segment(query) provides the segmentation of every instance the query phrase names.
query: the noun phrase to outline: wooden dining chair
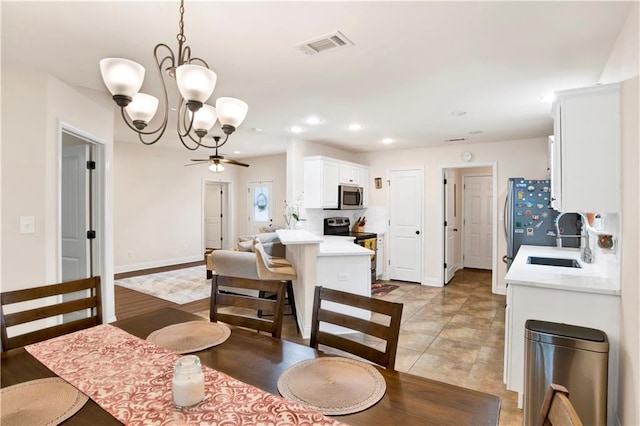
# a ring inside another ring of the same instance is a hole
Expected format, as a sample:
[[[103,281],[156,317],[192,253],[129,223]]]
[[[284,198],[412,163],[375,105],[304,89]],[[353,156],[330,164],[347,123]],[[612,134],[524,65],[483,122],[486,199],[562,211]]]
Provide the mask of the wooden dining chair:
[[[402,314],[403,304],[382,300],[317,286],[315,290],[312,318],[310,346],[317,349],[320,344],[332,347],[361,357],[389,369],[394,369]],[[369,336],[373,336],[386,342],[384,352],[375,348],[350,339],[326,332],[320,329],[321,322],[341,326]],[[350,315],[336,312],[323,307],[323,301],[336,303],[365,310],[388,317],[388,325],[355,317]]]
[[[102,323],[101,288],[101,281],[99,276],[84,279],[0,293],[0,321],[2,352],[98,325]],[[35,321],[48,319],[59,324],[21,333],[16,332],[9,338],[7,328]],[[61,323],[56,317],[77,312],[79,318],[67,321],[63,318]],[[36,300],[55,296],[56,301],[52,303],[35,302]],[[28,305],[10,306],[22,302],[33,302]]]
[[[548,425],[557,426],[582,426],[582,423],[569,398],[569,392],[564,386],[552,383],[547,390],[543,403],[536,422],[536,426],[544,426]]]
[[[254,270],[244,273],[234,264],[237,260],[232,253],[228,256],[222,251],[216,251],[214,259],[215,270],[212,282],[210,313],[210,318],[212,322],[220,321],[228,324],[270,333],[273,337],[280,338],[282,330],[286,283],[278,280],[260,280]],[[262,291],[273,293],[277,296],[272,299],[258,297]],[[267,315],[260,318],[259,312]],[[220,286],[224,286],[224,291],[220,291]],[[247,278],[239,275],[246,275],[252,278]],[[234,275],[224,274],[228,271]],[[221,308],[232,308],[221,310]]]

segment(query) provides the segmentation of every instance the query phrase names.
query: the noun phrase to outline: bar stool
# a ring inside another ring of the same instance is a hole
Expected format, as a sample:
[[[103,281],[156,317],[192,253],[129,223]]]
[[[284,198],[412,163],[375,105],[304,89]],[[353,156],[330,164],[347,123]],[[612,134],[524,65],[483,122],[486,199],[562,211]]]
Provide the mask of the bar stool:
[[[289,302],[296,327],[297,332],[300,333],[297,317],[292,281],[296,279],[297,275],[295,270],[290,263],[290,262],[283,258],[269,256],[265,251],[262,243],[256,242],[254,246],[256,255],[257,273],[261,280],[277,280],[286,282],[286,297]],[[261,297],[265,296],[263,291]]]

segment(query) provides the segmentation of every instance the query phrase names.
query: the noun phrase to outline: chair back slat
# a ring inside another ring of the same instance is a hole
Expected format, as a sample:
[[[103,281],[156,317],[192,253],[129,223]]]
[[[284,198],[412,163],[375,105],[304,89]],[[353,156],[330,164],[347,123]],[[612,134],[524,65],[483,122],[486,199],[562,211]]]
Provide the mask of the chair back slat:
[[[541,409],[538,414],[536,422],[536,426],[582,426],[583,424],[573,406],[569,398],[569,391],[562,385],[551,383],[545,395]]]
[[[90,297],[71,301],[53,305],[47,306],[9,314],[5,314],[5,323],[7,327],[9,327],[37,320],[53,317],[59,315],[71,313],[85,309],[89,309],[95,307],[97,303],[97,299],[94,295]]]
[[[394,369],[403,305],[401,304],[326,288],[319,286],[315,288],[312,317],[310,345],[317,349],[319,345],[326,345],[358,356],[390,369]],[[337,325],[367,335],[376,337],[385,341],[386,345],[384,351],[363,344],[359,342],[320,330],[320,323]],[[389,316],[388,325],[355,317],[322,307],[322,301],[332,302],[369,311],[373,313]]]
[[[102,323],[101,290],[101,281],[99,276],[84,279],[0,293],[0,335],[3,351],[5,351],[97,325]],[[60,324],[9,336],[8,328],[39,320],[54,319],[58,322],[61,315],[84,311],[89,310],[89,317],[64,322]],[[6,308],[17,303],[35,301],[54,296],[58,297],[69,294],[73,300],[52,302],[46,301],[47,305],[23,309],[12,307],[13,312],[5,314]]]
[[[286,283],[281,281],[253,280],[220,276],[216,273],[213,277],[212,284],[210,316],[212,322],[220,321],[232,325],[249,328],[264,332],[270,333],[273,337],[280,338],[282,329]],[[219,288],[221,284],[232,289],[245,289],[277,293],[275,299],[270,299],[230,293],[221,293]],[[244,308],[240,312],[234,312],[233,309],[228,312],[220,312],[220,308]],[[269,319],[260,317],[263,312],[273,315]]]

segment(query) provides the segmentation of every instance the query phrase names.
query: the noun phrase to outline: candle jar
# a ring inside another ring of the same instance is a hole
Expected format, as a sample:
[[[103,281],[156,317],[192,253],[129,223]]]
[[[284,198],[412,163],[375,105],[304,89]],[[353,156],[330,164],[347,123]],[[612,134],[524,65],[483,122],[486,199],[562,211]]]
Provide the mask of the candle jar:
[[[202,371],[200,360],[196,355],[189,355],[180,358],[176,361],[174,369],[174,374],[172,382],[172,395],[174,407],[182,408],[191,407],[201,402],[204,398],[204,375]]]

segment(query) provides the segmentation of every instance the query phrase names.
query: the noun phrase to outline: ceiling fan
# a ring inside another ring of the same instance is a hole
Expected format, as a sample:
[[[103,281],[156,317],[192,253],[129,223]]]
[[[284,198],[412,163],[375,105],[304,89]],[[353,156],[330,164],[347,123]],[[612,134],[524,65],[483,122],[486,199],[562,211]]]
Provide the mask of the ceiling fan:
[[[215,150],[215,154],[210,156],[206,159],[191,159],[193,163],[184,165],[187,166],[195,165],[205,163],[209,163],[209,169],[214,172],[220,172],[224,170],[223,163],[228,164],[245,167],[249,167],[249,165],[235,160],[230,159],[226,159],[221,155],[218,154],[218,148],[222,146],[226,142],[226,138],[222,144],[219,144],[220,136],[215,136],[212,138],[216,141]]]

